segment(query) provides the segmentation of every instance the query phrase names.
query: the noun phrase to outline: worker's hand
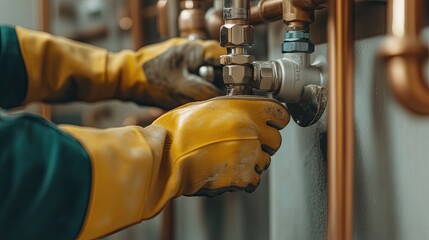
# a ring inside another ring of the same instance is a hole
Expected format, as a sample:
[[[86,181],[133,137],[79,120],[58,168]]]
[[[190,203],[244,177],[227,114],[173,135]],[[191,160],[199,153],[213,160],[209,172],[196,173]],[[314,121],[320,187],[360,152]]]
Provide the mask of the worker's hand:
[[[157,56],[143,63],[143,70],[149,84],[156,97],[156,104],[165,109],[170,109],[191,101],[203,100],[217,96],[221,93],[214,85],[192,72],[197,72],[199,67],[219,59],[221,54],[225,54],[225,50],[219,46],[219,43],[214,41],[192,41],[181,39],[173,39],[163,43],[146,47],[144,50],[146,54],[153,54]]]
[[[92,102],[107,99],[117,99],[135,102],[142,105],[152,105],[170,109],[191,101],[208,99],[220,94],[219,90],[209,83],[191,72],[196,72],[198,67],[213,62],[227,51],[214,41],[192,41],[181,38],[176,38],[161,43],[146,46],[137,51],[125,50],[117,53],[113,53],[90,45],[76,42],[44,33],[36,32],[18,27],[11,32],[20,44],[14,44],[15,58],[12,62],[19,62],[26,71],[24,82],[15,81],[18,89],[23,93],[21,98],[26,94],[25,99],[19,99],[15,101],[26,103],[37,101],[52,102],[85,101]]]
[[[77,139],[87,152],[87,156],[91,159],[91,191],[85,223],[81,230],[80,239],[95,239],[154,216],[161,210],[170,199],[183,195],[215,195],[226,191],[241,190],[252,192],[260,182],[260,174],[270,165],[270,157],[280,148],[281,138],[279,131],[289,122],[289,115],[285,107],[275,100],[257,97],[219,97],[210,100],[188,104],[166,113],[149,126],[145,128],[134,126],[102,130],[72,126],[61,126],[61,129]]]
[[[170,183],[176,186],[175,195],[215,195],[226,191],[241,190],[252,193],[258,185],[260,180],[260,175],[270,164],[270,157],[280,148],[281,138],[279,131],[289,122],[289,115],[285,107],[275,100],[252,97],[220,97],[208,101],[189,104],[169,112],[159,118],[152,125],[166,128],[169,134],[166,156],[171,164]],[[171,190],[174,186],[167,186]]]

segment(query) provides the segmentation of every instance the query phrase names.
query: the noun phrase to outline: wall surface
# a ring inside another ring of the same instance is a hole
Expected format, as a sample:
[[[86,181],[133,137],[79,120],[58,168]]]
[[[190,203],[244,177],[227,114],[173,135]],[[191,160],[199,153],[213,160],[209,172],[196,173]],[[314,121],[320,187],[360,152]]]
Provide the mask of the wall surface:
[[[19,25],[27,28],[34,29],[38,29],[38,1],[32,0],[34,1],[22,0],[0,0],[0,24]]]
[[[428,176],[429,164],[429,118],[415,116],[400,106],[392,96],[386,83],[384,69],[376,56],[377,50],[383,38],[378,37],[357,40],[355,47],[355,109],[356,145],[354,216],[354,240],[372,240],[387,239],[396,240],[419,239],[429,239],[429,209],[427,205],[429,198]],[[286,239],[315,240],[326,239],[327,214],[326,135],[326,112],[320,122],[310,128],[301,128],[292,122],[282,133],[283,145],[278,154],[274,156],[270,169],[270,240]],[[270,28],[270,40],[282,38],[278,33],[283,31],[283,24],[272,24]],[[278,45],[272,41],[270,51],[270,59],[281,58]],[[319,55],[326,57],[326,44],[317,45],[313,58]],[[429,44],[429,28],[425,28],[425,41]],[[366,22],[357,22],[358,25]]]

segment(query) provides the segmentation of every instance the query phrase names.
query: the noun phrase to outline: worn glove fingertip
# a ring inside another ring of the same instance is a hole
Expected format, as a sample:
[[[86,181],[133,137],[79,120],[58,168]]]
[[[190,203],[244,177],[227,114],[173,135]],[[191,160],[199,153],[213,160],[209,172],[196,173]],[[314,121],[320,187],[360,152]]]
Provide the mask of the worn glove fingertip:
[[[256,183],[253,184],[253,183],[248,184],[247,187],[246,186],[243,190],[248,193],[251,193],[255,191],[259,185],[261,180],[261,177],[260,179],[259,174],[256,182]]]
[[[287,124],[286,125],[284,124],[279,123],[272,120],[269,120],[265,123],[269,126],[274,128],[278,130],[282,130]]]
[[[275,149],[265,144],[262,144],[261,147],[262,150],[267,153],[271,156],[272,156],[276,153],[278,149]]]

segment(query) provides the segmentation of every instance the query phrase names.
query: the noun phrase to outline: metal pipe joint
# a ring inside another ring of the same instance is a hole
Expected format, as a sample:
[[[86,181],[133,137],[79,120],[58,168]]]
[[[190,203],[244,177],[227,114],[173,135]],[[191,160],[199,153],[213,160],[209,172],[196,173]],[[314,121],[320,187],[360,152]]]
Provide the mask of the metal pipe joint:
[[[314,50],[314,46],[310,39],[309,22],[295,17],[288,19],[287,28],[282,46],[283,58],[273,61],[256,61],[254,56],[247,54],[247,49],[253,45],[253,27],[249,24],[250,16],[249,0],[224,0],[223,16],[225,23],[220,30],[220,44],[227,48],[227,55],[221,56],[220,61],[223,66],[223,79],[227,89],[227,95],[248,95],[254,92],[264,93],[286,103],[292,118],[301,126],[308,126],[314,124],[321,116],[326,106],[327,100],[326,96],[327,92],[324,86],[326,82],[320,68],[310,63],[310,55]],[[287,0],[289,9],[296,8]],[[306,14],[312,14],[315,7]]]
[[[255,59],[254,56],[247,54],[247,49],[253,45],[253,26],[249,25],[250,11],[250,7],[249,0],[224,0],[223,19],[224,17],[225,24],[221,26],[220,33],[220,45],[227,48],[227,55],[222,55],[219,60],[223,66],[223,77],[227,90],[227,95],[234,95],[251,94],[253,84],[252,63]]]
[[[254,87],[259,92],[269,93],[274,98],[280,101],[285,102],[292,117],[298,125],[305,127],[314,124],[321,116],[327,104],[326,78],[322,73],[320,63],[310,64],[310,54],[306,53],[285,53],[283,58],[272,61],[256,61],[252,63],[253,67],[253,75]]]

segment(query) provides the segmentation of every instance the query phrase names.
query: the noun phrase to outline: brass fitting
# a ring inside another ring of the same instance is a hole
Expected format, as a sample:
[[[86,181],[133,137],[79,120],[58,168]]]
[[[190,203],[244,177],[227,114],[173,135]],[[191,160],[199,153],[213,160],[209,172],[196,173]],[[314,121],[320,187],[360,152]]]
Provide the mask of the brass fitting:
[[[219,39],[220,37],[220,32],[219,30],[224,23],[222,16],[222,9],[217,9],[213,7],[214,8],[211,8],[206,12],[205,19],[206,28],[209,34],[212,39]]]
[[[238,47],[247,46],[252,46],[253,44],[253,26],[249,25],[229,24],[225,24],[221,27],[220,34],[220,39],[221,45],[226,47],[233,46],[240,46]]]
[[[320,9],[324,8],[327,1],[319,0],[283,0],[283,22],[288,26],[305,26],[311,24],[314,20],[314,11]]]
[[[253,73],[251,67],[244,66],[240,65],[226,65],[228,66],[224,66],[223,70],[224,74],[224,82],[227,86],[230,85],[234,86],[239,85],[253,85],[252,82]]]
[[[239,64],[238,65],[253,63],[251,62],[255,61],[255,57],[252,55],[243,55],[239,54],[241,55],[222,55],[220,58],[220,63],[223,65]]]
[[[205,39],[207,36],[205,26],[205,13],[202,7],[200,0],[182,0],[180,3],[182,9],[179,15],[178,19],[178,23],[180,35],[182,37],[193,39]]]
[[[287,25],[288,25],[292,24],[301,26],[302,25],[308,25],[314,21],[314,11],[311,11],[303,10],[292,5],[290,0],[285,0],[284,4],[283,5],[283,22]]]
[[[251,20],[250,20],[253,25],[268,22],[276,21],[282,19],[282,11],[283,0],[260,0],[257,5],[252,7],[250,11],[251,13]]]

